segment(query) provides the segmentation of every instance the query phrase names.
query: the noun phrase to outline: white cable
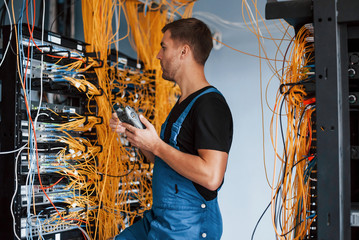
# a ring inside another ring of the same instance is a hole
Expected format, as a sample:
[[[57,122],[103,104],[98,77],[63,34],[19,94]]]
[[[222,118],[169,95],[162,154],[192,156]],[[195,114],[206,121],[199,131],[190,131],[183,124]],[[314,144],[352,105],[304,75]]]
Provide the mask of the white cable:
[[[27,143],[18,149],[12,150],[13,151],[0,152],[0,155],[11,154],[11,153],[15,153],[22,150],[23,148],[27,146]]]
[[[259,33],[262,39],[262,40],[264,44],[264,39],[262,33],[258,24],[256,20],[253,15],[251,8],[248,3],[247,0],[244,0],[246,4],[248,9],[249,9],[252,20],[253,22],[254,20],[254,22],[257,27]]]
[[[19,240],[21,240],[16,233],[16,222],[13,210],[13,206],[14,200],[16,196],[18,189],[18,183],[17,170],[18,160],[22,150],[26,147],[24,146],[23,146],[18,153],[15,160],[15,168],[14,166],[15,172],[15,188],[13,196],[11,200],[10,208],[11,216],[12,214],[13,224],[13,229],[15,237]]]
[[[218,27],[229,28],[241,29],[246,30],[248,29],[246,24],[243,22],[235,22],[226,20],[210,12],[196,11],[197,12],[193,12],[192,16],[204,21],[205,22],[210,25],[214,25]],[[268,28],[269,29],[274,28],[272,29],[277,29],[274,23],[270,22],[268,25],[268,23],[266,24]],[[264,21],[260,19],[256,23],[260,23]],[[272,33],[275,30],[271,30]]]
[[[34,179],[36,171],[37,151],[38,153],[37,145],[35,141],[36,137],[32,138],[32,142],[31,146],[35,146],[35,151],[32,151],[32,153],[30,157],[30,164],[28,173],[26,178],[26,182],[25,185],[27,189],[26,188],[27,210],[27,214],[28,214],[27,218],[29,218],[29,213],[31,205],[31,198],[33,193],[32,191],[34,183]],[[44,113],[40,113],[42,103],[43,91],[43,54],[41,54],[40,71],[40,96],[38,108],[35,119],[33,132],[34,136],[36,136],[36,132],[38,117],[42,115],[48,115]],[[41,45],[45,45],[43,44],[44,36],[44,27],[45,15],[45,11],[43,11],[42,18],[42,28],[41,41]],[[42,238],[41,234],[42,232],[41,222],[39,227],[38,225],[36,228],[39,232],[39,236]],[[45,9],[45,0],[43,0],[43,9]],[[32,227],[30,222],[30,224],[29,223],[31,229]],[[33,204],[36,205],[35,201]],[[31,118],[31,114],[29,117]]]
[[[120,6],[115,5],[115,21],[117,33],[115,37],[116,41],[116,50],[119,51],[119,33],[120,35],[119,26],[120,19],[119,16]]]
[[[221,26],[222,27],[231,28],[229,27],[236,28],[247,29],[245,23],[241,22],[233,22],[223,19],[220,17],[212,13],[208,12],[196,11],[197,12],[193,12],[192,16],[203,19],[211,20],[210,21]]]
[[[38,232],[39,237],[41,240],[45,240],[44,239],[42,236],[42,225],[40,219],[39,220],[40,215],[39,213],[36,217],[36,225]]]
[[[10,44],[12,36],[12,32],[13,28],[11,18],[10,12],[8,6],[6,2],[6,0],[4,0],[4,4],[6,8],[9,18],[10,26],[11,26],[10,35],[7,46],[1,61],[0,66],[1,67],[4,61],[8,51]]]
[[[36,116],[38,116],[39,115],[42,103],[43,89],[43,54],[41,54],[41,60],[40,67],[41,65],[40,72],[40,95],[39,104]],[[44,28],[45,14],[45,10],[43,12],[42,21],[42,25],[41,42],[42,47],[44,44]],[[43,9],[47,9],[45,7],[45,0],[43,0]],[[36,121],[38,120],[35,120],[35,129],[36,127]],[[34,134],[36,134],[35,132]]]
[[[28,157],[30,157],[29,162],[30,162],[29,167],[28,173],[27,175],[25,184],[26,188],[25,194],[27,201],[28,204],[27,205],[28,209],[27,210],[29,211],[31,206],[31,202],[33,185],[33,178],[35,174],[37,166],[36,161],[37,161],[36,152],[32,152],[32,155]],[[35,128],[34,130],[34,134],[36,134],[36,124],[39,116],[44,115],[48,116],[49,115],[45,113],[41,113],[36,116],[34,123]]]
[[[45,149],[38,149],[38,152],[48,152],[50,150],[62,150],[67,148],[65,147],[53,147],[55,148]],[[29,149],[31,148],[27,148],[25,149]]]
[[[85,230],[80,227],[81,226],[76,225],[79,230],[85,235],[88,240],[92,240],[91,239]]]

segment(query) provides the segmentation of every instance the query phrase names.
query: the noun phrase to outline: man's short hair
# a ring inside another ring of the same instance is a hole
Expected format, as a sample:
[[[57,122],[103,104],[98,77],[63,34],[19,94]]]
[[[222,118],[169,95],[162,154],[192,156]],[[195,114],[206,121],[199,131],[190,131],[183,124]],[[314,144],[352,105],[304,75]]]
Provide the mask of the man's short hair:
[[[194,58],[197,63],[204,65],[209,55],[212,48],[213,48],[213,44],[211,32],[206,24],[199,20],[195,18],[185,18],[187,19],[182,19],[169,23],[162,28],[162,34],[169,30],[171,34],[171,39],[178,41],[185,44],[188,44],[193,52]]]

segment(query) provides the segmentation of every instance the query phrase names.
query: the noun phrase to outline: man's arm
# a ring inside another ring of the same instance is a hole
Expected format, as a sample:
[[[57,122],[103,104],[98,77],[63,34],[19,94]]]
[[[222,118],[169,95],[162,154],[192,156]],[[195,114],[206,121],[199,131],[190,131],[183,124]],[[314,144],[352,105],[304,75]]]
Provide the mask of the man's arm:
[[[141,121],[146,127],[146,129],[138,129],[128,124],[122,123],[121,125],[126,128],[127,139],[131,142],[132,146],[138,147],[142,151],[150,152],[159,157],[178,173],[192,181],[197,183],[210,190],[214,191],[221,185],[227,165],[228,154],[225,152],[215,150],[203,149],[199,149],[198,152],[199,156],[185,153],[182,152],[169,145],[160,139],[152,124],[147,121],[143,116],[140,116]]]

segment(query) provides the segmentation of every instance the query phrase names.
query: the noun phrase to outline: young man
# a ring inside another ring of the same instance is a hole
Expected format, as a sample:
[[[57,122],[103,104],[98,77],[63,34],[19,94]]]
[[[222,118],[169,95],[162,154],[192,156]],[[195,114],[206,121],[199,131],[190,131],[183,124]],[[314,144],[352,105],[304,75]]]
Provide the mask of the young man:
[[[145,213],[143,219],[126,229],[119,235],[115,237],[116,240],[125,239],[129,240],[158,239],[162,240],[173,239],[220,239],[222,232],[222,220],[217,201],[217,192],[222,184],[227,163],[228,155],[232,140],[233,124],[230,110],[223,96],[207,82],[204,72],[204,65],[213,46],[211,32],[204,23],[194,18],[188,18],[169,23],[161,30],[164,34],[161,44],[161,49],[157,56],[161,63],[164,79],[177,83],[181,90],[181,96],[162,126],[160,138],[157,134],[152,124],[141,115],[140,119],[147,129],[138,129],[128,124],[120,123],[116,115],[110,120],[110,125],[113,130],[120,133],[125,132],[130,143],[141,150],[150,161],[154,161],[155,165],[153,173],[153,205],[151,210]]]

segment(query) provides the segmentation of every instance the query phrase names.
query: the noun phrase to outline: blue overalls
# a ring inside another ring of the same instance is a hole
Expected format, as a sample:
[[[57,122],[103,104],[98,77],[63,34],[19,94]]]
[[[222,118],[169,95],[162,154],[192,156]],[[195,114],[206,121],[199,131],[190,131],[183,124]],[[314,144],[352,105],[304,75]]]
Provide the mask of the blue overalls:
[[[198,192],[191,181],[176,172],[161,159],[156,157],[154,166],[152,183],[153,195],[153,205],[151,210],[145,212],[143,219],[123,231],[120,235],[116,236],[115,240],[120,240],[124,239],[129,240],[167,240],[171,239],[178,240],[207,239],[215,240],[220,239],[222,232],[222,220],[217,200],[217,198],[207,202]],[[220,93],[217,89],[211,87],[201,93],[193,99],[172,126],[170,140],[169,144],[179,150],[177,144],[177,138],[183,122],[197,99],[206,93],[215,92]],[[161,128],[161,139],[164,139],[164,134],[170,114]]]

